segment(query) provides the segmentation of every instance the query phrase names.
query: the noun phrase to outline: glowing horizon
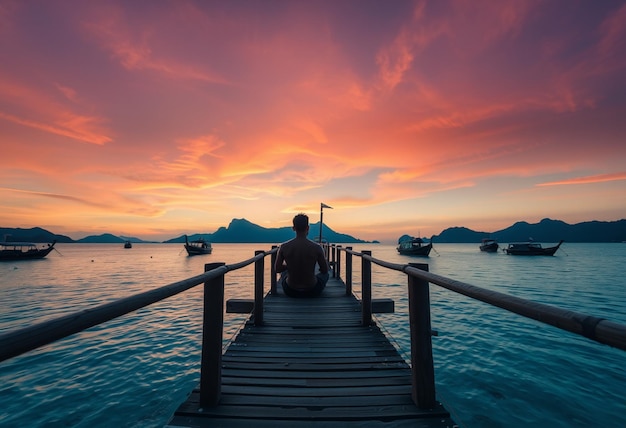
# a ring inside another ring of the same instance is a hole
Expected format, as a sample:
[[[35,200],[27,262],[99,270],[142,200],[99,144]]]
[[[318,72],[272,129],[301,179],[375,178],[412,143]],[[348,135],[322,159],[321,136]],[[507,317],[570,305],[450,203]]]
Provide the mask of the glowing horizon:
[[[522,220],[534,223],[548,217],[572,224],[590,220],[612,221],[626,218],[626,129],[625,76],[626,5],[615,2],[599,3],[490,1],[306,2],[201,2],[189,0],[135,4],[121,1],[84,2],[71,0],[37,3],[5,1],[0,4],[0,145],[3,170],[0,185],[0,227],[40,227],[75,238],[107,232],[149,240],[163,240],[186,233],[211,233],[238,217],[266,227],[288,226],[295,212],[307,212],[313,224],[318,221],[321,201],[335,208],[323,217],[330,228],[365,240],[394,241],[402,234],[430,236],[456,225],[490,233]]]

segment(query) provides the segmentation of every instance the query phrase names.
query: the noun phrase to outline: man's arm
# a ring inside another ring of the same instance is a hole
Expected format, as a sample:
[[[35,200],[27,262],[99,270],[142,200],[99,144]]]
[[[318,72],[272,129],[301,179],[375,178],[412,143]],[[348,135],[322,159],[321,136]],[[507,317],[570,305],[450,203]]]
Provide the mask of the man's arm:
[[[287,266],[286,266],[284,257],[282,253],[281,249],[280,247],[277,253],[277,257],[275,263],[275,269],[277,273],[280,273],[286,270],[287,270]]]
[[[328,273],[329,271],[329,266],[325,256],[324,250],[323,250],[320,245],[320,251],[318,252],[317,261],[318,264],[320,269],[320,273]]]

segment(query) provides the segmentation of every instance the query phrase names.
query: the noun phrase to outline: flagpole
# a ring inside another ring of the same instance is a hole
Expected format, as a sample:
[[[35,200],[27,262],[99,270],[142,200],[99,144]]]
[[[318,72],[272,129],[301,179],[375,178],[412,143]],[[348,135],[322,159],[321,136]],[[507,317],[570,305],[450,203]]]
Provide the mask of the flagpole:
[[[322,242],[323,220],[323,208],[327,208],[332,209],[332,207],[327,205],[323,203],[321,203],[320,206],[320,222],[319,239],[319,243],[321,246]]]
[[[320,225],[319,236],[319,240],[318,242],[321,246],[322,244],[322,237],[323,219],[323,208],[324,204],[322,202],[320,205]]]

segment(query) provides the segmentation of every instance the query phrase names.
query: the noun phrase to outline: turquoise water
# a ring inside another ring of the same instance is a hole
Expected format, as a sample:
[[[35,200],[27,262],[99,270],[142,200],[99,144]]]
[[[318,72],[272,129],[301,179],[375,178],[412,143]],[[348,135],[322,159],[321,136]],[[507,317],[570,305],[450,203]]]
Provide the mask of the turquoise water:
[[[626,426],[626,353],[525,318],[431,285],[432,325],[439,335],[433,338],[437,394],[462,427],[601,427]],[[202,308],[202,288],[198,288],[0,364],[0,427],[162,427],[199,379]],[[255,250],[268,250],[271,245],[251,244],[214,244],[214,254],[187,258],[181,244],[136,244],[129,250],[120,245],[57,244],[61,255],[53,252],[44,260],[0,264],[0,333],[108,302],[202,273],[205,262],[235,263],[253,256]],[[438,244],[429,258],[414,258],[398,255],[393,246],[379,245],[353,246],[356,251],[371,250],[373,257],[396,263],[428,262],[431,272],[494,290],[626,324],[626,281],[622,271],[626,254],[626,244],[565,244],[554,257],[519,257],[479,252],[477,244]],[[378,316],[379,323],[392,334],[403,353],[409,354],[405,275],[373,265],[374,297],[393,297],[397,313]],[[226,275],[226,297],[253,297],[253,265]],[[244,317],[227,315],[225,338],[233,336]],[[360,261],[355,259],[354,290],[360,291]]]

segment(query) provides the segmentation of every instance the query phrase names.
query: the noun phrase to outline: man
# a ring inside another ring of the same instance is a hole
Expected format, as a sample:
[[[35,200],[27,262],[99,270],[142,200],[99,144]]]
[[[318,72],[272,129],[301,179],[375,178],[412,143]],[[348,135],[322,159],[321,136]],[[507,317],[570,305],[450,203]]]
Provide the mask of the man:
[[[283,289],[286,295],[292,297],[312,297],[320,295],[325,287],[329,277],[329,267],[325,257],[324,251],[320,245],[308,239],[309,225],[308,215],[298,214],[293,219],[293,229],[296,233],[296,237],[282,244],[279,248],[275,265],[276,272],[282,273],[280,280]],[[319,264],[319,274],[315,274],[315,265]]]

